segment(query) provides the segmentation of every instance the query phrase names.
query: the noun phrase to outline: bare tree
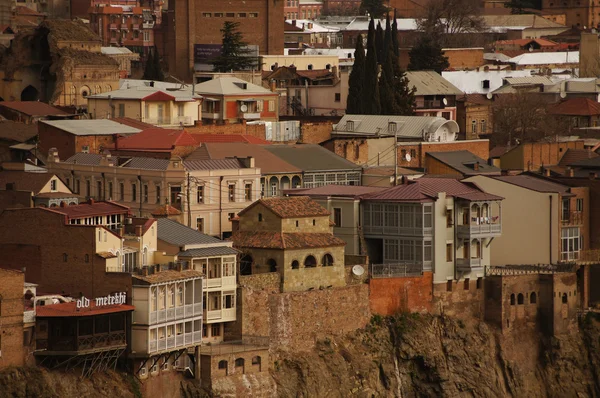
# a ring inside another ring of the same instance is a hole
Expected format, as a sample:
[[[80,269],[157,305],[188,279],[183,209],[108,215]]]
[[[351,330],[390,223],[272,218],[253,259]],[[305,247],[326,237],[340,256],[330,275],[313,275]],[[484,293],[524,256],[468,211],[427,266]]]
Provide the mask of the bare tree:
[[[439,41],[444,46],[452,46],[453,42],[462,41],[467,37],[485,30],[485,23],[481,15],[479,0],[430,0],[424,16],[417,21],[418,26],[423,33],[431,38],[435,41]]]

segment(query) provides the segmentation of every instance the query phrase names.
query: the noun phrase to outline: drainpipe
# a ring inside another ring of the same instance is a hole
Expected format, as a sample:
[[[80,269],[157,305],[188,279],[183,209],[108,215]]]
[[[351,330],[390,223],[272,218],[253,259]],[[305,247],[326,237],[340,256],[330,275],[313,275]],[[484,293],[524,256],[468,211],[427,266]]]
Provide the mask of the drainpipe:
[[[140,201],[139,206],[139,217],[142,217],[142,213],[143,199],[144,192],[142,182],[142,178],[141,173],[138,177],[140,187],[139,192]]]
[[[549,239],[550,237],[549,244],[549,264],[552,264],[552,219],[553,213],[552,209],[553,201],[552,195],[549,195],[550,204],[549,215]]]
[[[223,181],[224,177],[222,176],[220,177],[219,188],[219,236],[221,240],[222,238],[222,189]]]

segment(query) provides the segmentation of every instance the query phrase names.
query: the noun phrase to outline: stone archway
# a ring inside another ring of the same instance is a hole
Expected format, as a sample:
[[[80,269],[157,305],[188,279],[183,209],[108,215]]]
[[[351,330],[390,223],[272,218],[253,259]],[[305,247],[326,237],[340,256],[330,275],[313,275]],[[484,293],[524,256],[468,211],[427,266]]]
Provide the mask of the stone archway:
[[[39,90],[34,87],[30,85],[28,86],[22,90],[21,95],[21,101],[38,101],[39,99]]]

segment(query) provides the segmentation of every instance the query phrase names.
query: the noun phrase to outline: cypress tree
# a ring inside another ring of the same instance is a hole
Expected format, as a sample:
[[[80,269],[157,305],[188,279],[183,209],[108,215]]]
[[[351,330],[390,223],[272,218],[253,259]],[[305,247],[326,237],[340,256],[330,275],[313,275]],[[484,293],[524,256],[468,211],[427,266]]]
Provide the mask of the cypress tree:
[[[394,77],[393,62],[393,56],[391,46],[391,41],[389,41],[387,50],[391,53],[386,58],[385,62],[382,65],[381,75],[379,81],[379,94],[381,110],[381,114],[386,115],[395,115],[399,114],[399,110],[393,90]]]
[[[367,52],[370,48],[372,44],[375,39],[375,28],[374,21],[373,17],[371,17],[368,28],[367,43]]]
[[[370,46],[367,50],[365,65],[365,70],[363,90],[363,113],[366,114],[377,115],[381,112],[378,79],[377,50],[376,49],[375,40],[373,40]]]
[[[398,57],[390,55],[392,59],[393,77],[392,86],[392,90],[394,97],[394,102],[397,107],[397,115],[414,115],[415,99],[415,93],[416,89],[414,86],[410,87],[410,83],[404,70],[402,70]]]
[[[357,41],[354,58],[355,57],[352,70],[349,76],[349,91],[347,101],[346,114],[363,114],[363,88],[365,73],[365,56],[362,35],[358,34]]]
[[[396,9],[394,9],[394,19],[392,25],[392,36],[393,50],[396,57],[399,57],[399,50],[398,33],[397,18],[396,13]]]
[[[144,72],[142,79],[147,80],[154,80],[155,72],[153,50],[153,48],[150,48],[146,61]]]
[[[166,79],[165,78],[162,67],[160,63],[160,58],[156,46],[154,46],[154,52],[153,50],[154,56],[154,62],[155,76],[155,80],[159,81],[163,81]]]
[[[415,46],[409,51],[410,62],[408,66],[408,70],[433,70],[440,73],[449,66],[448,58],[444,56],[444,53],[439,43],[428,36],[422,36]]]
[[[383,59],[384,47],[384,33],[381,24],[380,20],[377,25],[377,27],[375,37],[375,42],[377,58],[377,62],[381,64]]]
[[[382,60],[379,62],[383,65],[385,64],[388,57],[389,50],[391,50],[391,47],[390,47],[392,39],[391,34],[392,36],[392,31],[390,23],[389,14],[390,13],[386,14],[386,28],[384,34],[383,48],[382,55]]]

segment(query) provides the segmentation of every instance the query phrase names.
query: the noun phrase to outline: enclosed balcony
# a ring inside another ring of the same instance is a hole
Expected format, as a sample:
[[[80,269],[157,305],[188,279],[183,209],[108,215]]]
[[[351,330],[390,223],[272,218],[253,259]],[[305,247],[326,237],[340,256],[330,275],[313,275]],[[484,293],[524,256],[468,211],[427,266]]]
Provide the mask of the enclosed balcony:
[[[483,270],[483,262],[482,258],[483,244],[480,239],[474,238],[476,239],[466,240],[460,243],[458,255],[455,259],[456,270],[460,272],[470,272]]]
[[[501,201],[490,201],[488,202],[470,202],[464,203],[457,213],[457,220],[456,231],[457,237],[462,239],[485,238],[500,236],[502,231],[501,224]],[[451,220],[447,223],[451,226]]]

